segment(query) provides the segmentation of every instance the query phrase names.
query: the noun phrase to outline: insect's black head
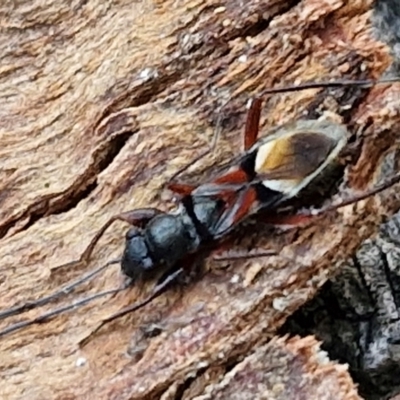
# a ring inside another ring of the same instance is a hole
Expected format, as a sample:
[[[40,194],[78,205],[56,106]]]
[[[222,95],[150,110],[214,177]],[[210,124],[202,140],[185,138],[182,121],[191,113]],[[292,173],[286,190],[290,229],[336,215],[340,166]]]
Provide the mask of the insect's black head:
[[[126,244],[121,264],[121,268],[125,274],[135,280],[139,278],[146,279],[151,279],[156,275],[175,265],[180,260],[195,246],[197,238],[190,225],[185,224],[180,215],[162,214],[152,219],[148,224],[145,229],[131,228],[126,235]]]
[[[135,281],[148,271],[152,270],[154,266],[145,237],[142,230],[135,227],[129,229],[126,235],[126,243],[121,263],[122,271],[129,277]]]

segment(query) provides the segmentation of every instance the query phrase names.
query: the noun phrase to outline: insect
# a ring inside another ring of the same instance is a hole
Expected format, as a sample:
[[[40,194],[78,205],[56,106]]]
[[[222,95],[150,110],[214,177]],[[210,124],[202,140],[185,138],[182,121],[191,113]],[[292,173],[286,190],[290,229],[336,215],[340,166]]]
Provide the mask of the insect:
[[[123,273],[131,279],[129,284],[152,280],[158,280],[150,295],[140,302],[127,307],[103,320],[93,333],[109,322],[142,307],[164,292],[166,288],[187,270],[201,253],[209,253],[220,248],[223,243],[228,242],[234,231],[248,218],[268,211],[273,213],[284,202],[293,198],[333,162],[347,143],[348,132],[344,126],[332,122],[311,120],[298,121],[276,129],[268,136],[258,138],[262,101],[257,97],[252,103],[248,113],[244,135],[244,152],[231,163],[224,172],[199,185],[190,185],[172,181],[166,186],[180,197],[179,205],[174,212],[165,213],[155,208],[143,208],[121,213],[111,218],[98,232],[82,255],[81,260],[87,262],[96,244],[105,231],[116,220],[125,221],[132,226],[126,234],[124,251],[121,259],[113,260],[79,280],[44,298],[5,310],[0,312],[0,319],[21,313],[32,308],[45,304],[70,291],[78,284],[84,282],[111,264],[120,262]],[[119,292],[130,285],[96,294],[82,299],[70,305],[56,309],[32,319],[14,324],[0,331],[1,336],[36,323],[41,323],[54,316],[100,297]],[[400,180],[400,173],[381,185],[359,196],[355,196],[338,204],[328,206],[308,215],[296,215],[294,221],[306,221],[317,215],[360,200],[384,190]],[[320,87],[334,87],[350,85],[371,86],[378,82],[372,81],[341,81],[335,82],[305,84],[282,89],[272,89],[267,93],[273,93]],[[389,83],[396,80],[389,79],[381,82]],[[291,220],[281,218],[280,223]]]

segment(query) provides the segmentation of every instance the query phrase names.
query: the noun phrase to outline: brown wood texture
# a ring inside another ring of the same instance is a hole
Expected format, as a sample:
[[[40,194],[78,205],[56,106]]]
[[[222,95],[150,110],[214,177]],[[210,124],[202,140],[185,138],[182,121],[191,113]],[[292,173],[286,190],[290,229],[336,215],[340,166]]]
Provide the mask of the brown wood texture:
[[[0,9],[1,20],[0,103],[0,202],[1,264],[0,309],[45,295],[92,268],[120,255],[127,226],[117,222],[99,243],[89,265],[70,268],[60,266],[78,258],[102,224],[116,212],[151,205],[167,210],[174,207],[160,188],[177,169],[191,160],[209,145],[222,104],[228,101],[222,112],[224,128],[217,152],[203,161],[203,165],[218,164],[222,158],[239,153],[248,99],[267,88],[301,81],[334,78],[379,77],[391,62],[384,46],[373,39],[370,30],[371,1],[307,0],[297,2],[275,1],[98,1],[50,2],[38,1],[4,2]],[[222,381],[227,370],[271,338],[289,315],[308,300],[368,236],[375,234],[382,219],[399,208],[400,200],[394,189],[325,217],[298,232],[252,238],[254,247],[282,249],[279,256],[235,263],[222,272],[219,264],[209,263],[210,272],[187,287],[169,292],[141,311],[104,328],[82,349],[77,344],[105,317],[143,296],[143,290],[133,289],[0,339],[0,397],[6,399],[44,399],[95,398],[100,399],[185,398],[185,389],[198,381],[202,388]],[[347,123],[352,133],[357,133],[359,157],[346,167],[346,184],[352,189],[361,190],[393,172],[390,162],[399,133],[399,85],[375,87],[367,93],[353,89],[345,99],[341,90],[328,94],[313,90],[269,97],[263,111],[263,135],[272,127],[320,110],[333,117],[347,110]],[[122,280],[117,266],[56,303],[61,306],[83,295],[118,286]],[[2,321],[1,326],[38,315],[44,310],[33,310],[23,315]],[[152,338],[142,327],[160,326],[162,333]]]
[[[267,399],[354,399],[361,399],[357,393],[357,389],[347,373],[347,367],[332,362],[328,359],[327,354],[319,349],[319,343],[312,337],[299,338],[295,337],[289,340],[274,338],[266,345],[258,347],[253,354],[248,356],[227,373],[221,382],[206,387],[205,394],[198,396],[195,390],[199,387],[193,387],[191,392],[185,392],[186,398],[195,398],[200,400],[221,399],[253,399],[258,396]]]

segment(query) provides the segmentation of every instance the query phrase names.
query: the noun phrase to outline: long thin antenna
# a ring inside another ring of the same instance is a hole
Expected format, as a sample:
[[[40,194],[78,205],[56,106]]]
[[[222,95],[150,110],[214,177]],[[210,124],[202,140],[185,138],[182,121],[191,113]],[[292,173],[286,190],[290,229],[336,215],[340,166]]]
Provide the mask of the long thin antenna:
[[[61,314],[70,310],[75,309],[84,305],[94,300],[108,295],[115,294],[127,289],[130,285],[126,284],[119,288],[107,290],[87,297],[82,298],[66,306],[61,307],[50,311],[30,320],[22,321],[14,324],[0,331],[0,337],[4,336],[8,334],[29,326],[42,323],[57,315]]]
[[[63,287],[57,291],[49,295],[33,301],[29,301],[21,305],[10,308],[0,312],[0,320],[4,319],[10,316],[17,315],[29,310],[46,304],[53,301],[61,296],[66,295],[72,292],[77,286],[82,284],[101,272],[106,269],[109,265],[120,263],[122,259],[115,259],[108,262],[102,266],[89,272],[81,278]]]

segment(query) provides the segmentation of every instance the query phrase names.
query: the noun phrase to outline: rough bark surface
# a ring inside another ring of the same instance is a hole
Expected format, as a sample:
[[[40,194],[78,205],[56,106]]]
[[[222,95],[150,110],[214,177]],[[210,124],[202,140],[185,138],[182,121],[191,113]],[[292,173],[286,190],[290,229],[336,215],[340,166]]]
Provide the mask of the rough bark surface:
[[[322,400],[329,399],[350,399],[354,400],[361,399],[353,382],[349,377],[346,366],[333,363],[319,347],[319,343],[313,337],[300,338],[296,337],[289,340],[274,338],[266,345],[258,347],[254,352],[241,361],[230,371],[226,373],[224,377],[219,383],[202,388],[203,395],[197,396],[199,385],[189,387],[182,397],[186,399],[195,398],[199,400],[224,399],[240,400],[252,399],[256,397],[268,399],[318,399]]]
[[[340,274],[326,283],[316,298],[309,302],[288,319],[281,331],[305,335],[313,334],[323,341],[323,347],[333,359],[349,364],[352,376],[360,386],[360,392],[367,400],[388,399],[391,394],[398,393],[400,385],[399,354],[400,333],[399,312],[399,250],[398,246],[399,230],[399,214],[384,225],[376,238],[365,241],[357,252],[341,270]]]
[[[298,1],[194,1],[89,1],[79,2],[8,1],[1,6],[0,117],[1,162],[0,197],[1,268],[0,309],[51,293],[56,287],[121,254],[126,226],[116,223],[100,242],[89,265],[66,268],[61,265],[78,258],[101,225],[114,213],[151,204],[166,210],[174,206],[162,196],[161,186],[170,176],[208,146],[223,103],[223,135],[217,150],[203,165],[219,164],[220,160],[239,151],[247,100],[269,87],[301,81],[341,77],[379,77],[391,62],[385,47],[370,36],[371,1],[310,0]],[[0,397],[7,399],[97,398],[102,399],[182,398],[186,389],[199,381],[199,397],[211,384],[221,391],[232,373],[269,348],[261,347],[296,309],[309,300],[355,251],[363,240],[376,233],[383,218],[392,215],[400,207],[400,199],[395,189],[322,218],[313,225],[295,232],[263,236],[263,226],[252,240],[252,247],[282,249],[279,256],[231,264],[226,270],[211,262],[208,274],[180,290],[171,291],[146,308],[107,327],[81,349],[77,344],[106,316],[141,297],[146,289],[133,289],[0,339]],[[396,170],[392,149],[400,131],[399,84],[364,90],[313,90],[269,97],[263,111],[263,135],[271,127],[301,117],[331,116],[346,122],[352,135],[354,155],[347,160],[344,186],[360,191]],[[85,293],[92,293],[121,284],[119,271],[115,267],[57,303],[65,304]],[[38,315],[44,310],[36,310],[2,322],[2,326]],[[353,389],[344,392],[342,398],[356,398]],[[272,345],[291,346],[278,341]],[[244,378],[242,389],[250,383]]]

